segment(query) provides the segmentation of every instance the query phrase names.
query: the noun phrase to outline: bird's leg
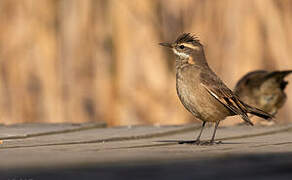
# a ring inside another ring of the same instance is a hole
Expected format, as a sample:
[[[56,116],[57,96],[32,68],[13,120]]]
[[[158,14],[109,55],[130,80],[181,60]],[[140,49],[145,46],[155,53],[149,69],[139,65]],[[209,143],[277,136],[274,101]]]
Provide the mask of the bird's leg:
[[[206,121],[203,121],[203,123],[199,134],[197,138],[195,139],[197,140],[189,141],[180,141],[179,144],[200,144],[200,138],[206,123]]]
[[[203,121],[203,123],[199,134],[196,140],[198,142],[200,142],[200,138],[206,123],[206,121]]]
[[[215,128],[213,133],[212,138],[209,143],[210,144],[219,144],[223,142],[220,141],[216,142],[214,141],[217,128],[218,128],[220,121],[217,121],[215,125]]]
[[[209,141],[200,142],[199,145],[211,145],[223,143],[221,141],[215,142],[215,137],[216,131],[219,125],[220,121],[216,121],[215,127],[212,137],[213,138]]]

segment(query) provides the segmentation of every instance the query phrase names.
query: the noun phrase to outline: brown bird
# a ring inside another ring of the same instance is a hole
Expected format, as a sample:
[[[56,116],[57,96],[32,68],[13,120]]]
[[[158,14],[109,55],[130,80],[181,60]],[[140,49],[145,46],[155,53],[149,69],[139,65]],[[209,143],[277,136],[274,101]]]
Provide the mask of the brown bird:
[[[182,141],[179,143],[208,144],[214,144],[221,143],[221,141],[217,142],[214,141],[216,131],[221,120],[224,120],[227,116],[240,115],[244,121],[251,125],[254,125],[249,119],[247,113],[250,113],[263,118],[268,119],[273,118],[270,114],[246,104],[239,99],[220,79],[210,68],[206,60],[203,46],[198,39],[189,33],[184,33],[178,37],[176,41],[172,43],[158,43],[161,45],[172,49],[176,57],[176,87],[178,96],[185,108],[197,118],[203,121],[201,130],[196,140],[192,141]],[[215,122],[215,127],[211,141],[199,141],[206,122]]]
[[[284,91],[288,83],[288,82],[283,79],[292,72],[292,70],[282,71],[274,71],[270,72],[262,70],[258,70],[249,73],[242,77],[237,83],[233,92],[237,95],[245,102],[256,107],[261,109],[274,115],[277,113],[278,109],[282,107],[285,102],[287,97]]]

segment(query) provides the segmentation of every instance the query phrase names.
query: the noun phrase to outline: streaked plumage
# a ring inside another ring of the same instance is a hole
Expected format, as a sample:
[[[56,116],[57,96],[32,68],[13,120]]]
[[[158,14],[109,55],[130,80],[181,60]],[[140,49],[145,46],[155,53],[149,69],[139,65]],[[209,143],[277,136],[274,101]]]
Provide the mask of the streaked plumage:
[[[203,46],[197,38],[188,33],[181,34],[174,43],[160,43],[160,45],[171,48],[176,56],[176,87],[178,96],[185,108],[197,118],[203,121],[201,132],[195,141],[189,141],[192,143],[201,144],[200,137],[203,129],[206,122],[214,122],[216,123],[214,132],[212,138],[207,144],[214,144],[215,133],[220,121],[225,119],[227,116],[240,115],[244,121],[252,125],[254,124],[248,119],[247,113],[251,113],[269,120],[271,115],[263,111],[250,106],[241,101],[220,79],[210,68],[206,60]]]

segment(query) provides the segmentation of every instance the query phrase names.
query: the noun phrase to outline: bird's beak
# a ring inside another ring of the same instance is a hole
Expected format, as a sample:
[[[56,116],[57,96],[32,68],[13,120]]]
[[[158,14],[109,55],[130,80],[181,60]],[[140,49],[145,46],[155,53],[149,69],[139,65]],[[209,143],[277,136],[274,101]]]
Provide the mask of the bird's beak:
[[[159,45],[164,46],[170,48],[172,48],[173,47],[171,43],[159,43]]]

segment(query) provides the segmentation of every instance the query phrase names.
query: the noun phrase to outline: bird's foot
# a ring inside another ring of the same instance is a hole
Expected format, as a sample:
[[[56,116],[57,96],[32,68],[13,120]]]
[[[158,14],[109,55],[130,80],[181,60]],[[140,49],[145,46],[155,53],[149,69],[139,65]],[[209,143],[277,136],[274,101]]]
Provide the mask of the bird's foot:
[[[199,144],[200,145],[213,145],[222,144],[222,141],[204,141]]]
[[[192,140],[188,141],[179,141],[178,144],[185,144],[200,145],[213,145],[222,144],[222,141],[205,141],[195,140]]]

